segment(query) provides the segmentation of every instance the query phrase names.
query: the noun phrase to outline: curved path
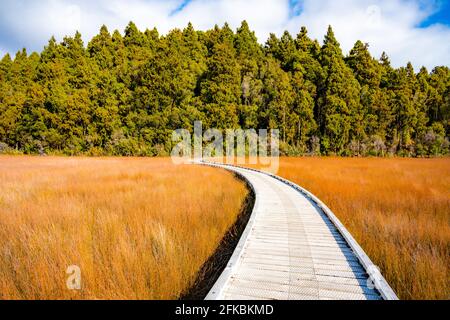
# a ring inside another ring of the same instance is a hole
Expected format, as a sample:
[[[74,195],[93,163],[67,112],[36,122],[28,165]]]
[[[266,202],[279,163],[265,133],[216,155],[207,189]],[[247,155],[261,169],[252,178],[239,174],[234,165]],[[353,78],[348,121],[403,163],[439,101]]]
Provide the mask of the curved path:
[[[250,169],[227,165],[208,163],[202,163],[233,171],[248,181],[255,194],[255,204],[248,223],[228,264],[205,299],[231,299],[244,300],[267,299],[295,300],[304,299],[347,299],[351,300],[368,299],[397,299],[395,294],[365,253],[331,211],[318,199],[306,190],[288,181],[273,175]]]

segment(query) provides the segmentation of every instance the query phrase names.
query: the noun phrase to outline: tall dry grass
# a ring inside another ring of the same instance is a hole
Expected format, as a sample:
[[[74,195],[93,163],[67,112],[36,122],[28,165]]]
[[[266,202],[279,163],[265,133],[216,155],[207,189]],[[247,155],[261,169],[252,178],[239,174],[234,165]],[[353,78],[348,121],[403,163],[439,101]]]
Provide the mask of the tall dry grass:
[[[11,157],[0,157],[0,299],[176,299],[195,279],[196,273],[204,262],[214,251],[226,231],[235,221],[241,205],[247,194],[245,186],[230,174],[213,168],[194,166],[173,166],[169,159],[114,159]],[[82,291],[69,291],[66,286],[66,268],[72,264],[81,267]]]
[[[401,299],[450,299],[450,158],[434,159],[378,159],[374,158],[362,159],[330,158],[281,158],[278,174],[310,190],[328,205],[348,229],[383,273],[393,288]]]

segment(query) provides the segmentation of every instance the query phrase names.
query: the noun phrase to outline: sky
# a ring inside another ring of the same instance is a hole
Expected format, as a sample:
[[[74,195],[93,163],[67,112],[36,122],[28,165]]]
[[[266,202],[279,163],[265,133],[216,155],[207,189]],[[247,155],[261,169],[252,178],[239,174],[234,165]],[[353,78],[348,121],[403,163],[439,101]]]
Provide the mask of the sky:
[[[184,28],[190,21],[197,30],[211,29],[215,24],[222,25],[227,21],[232,28],[237,28],[242,20],[246,20],[255,32],[260,43],[265,43],[271,31],[279,36],[287,29],[292,35],[296,35],[302,26],[306,26],[312,38],[317,39],[322,43],[328,24],[332,26],[344,52],[347,54],[357,40],[369,43],[371,53],[377,58],[385,50],[395,67],[403,66],[410,60],[416,69],[425,66],[430,70],[437,65],[450,65],[450,0],[253,0],[72,0],[0,0],[0,58],[8,52],[13,54],[24,47],[29,51],[41,51],[53,34],[60,42],[65,35],[73,35],[78,29],[86,43],[98,32],[103,23],[111,30],[118,29],[122,33],[129,21],[133,21],[141,30],[156,27],[163,35],[174,28]]]

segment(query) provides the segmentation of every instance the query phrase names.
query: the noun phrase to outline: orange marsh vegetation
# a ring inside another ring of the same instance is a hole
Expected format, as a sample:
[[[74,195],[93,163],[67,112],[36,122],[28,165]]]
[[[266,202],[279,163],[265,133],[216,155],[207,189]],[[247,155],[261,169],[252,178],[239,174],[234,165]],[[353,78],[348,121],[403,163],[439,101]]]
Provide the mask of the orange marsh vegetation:
[[[215,250],[226,231],[235,221],[248,191],[243,184],[226,171],[207,167],[193,166],[174,166],[169,159],[21,157],[2,157],[0,159],[0,299],[175,299],[192,284],[200,267]],[[81,290],[69,291],[66,284],[68,278],[67,267],[72,265],[79,266],[81,273]]]
[[[422,159],[408,159],[398,158],[390,159],[368,158],[281,158],[278,175],[290,180],[311,191],[330,207],[364,249],[381,271],[401,299],[450,299],[450,158]]]
[[[126,299],[173,299],[191,285],[199,268],[214,251],[225,232],[233,223],[247,194],[246,188],[230,174],[214,168],[195,166],[173,166],[169,159],[0,157],[0,299]],[[409,159],[281,158],[278,174],[312,191],[332,209],[381,270],[401,299],[450,299],[450,159]],[[68,291],[66,268],[70,265],[80,265],[83,288],[79,291]]]

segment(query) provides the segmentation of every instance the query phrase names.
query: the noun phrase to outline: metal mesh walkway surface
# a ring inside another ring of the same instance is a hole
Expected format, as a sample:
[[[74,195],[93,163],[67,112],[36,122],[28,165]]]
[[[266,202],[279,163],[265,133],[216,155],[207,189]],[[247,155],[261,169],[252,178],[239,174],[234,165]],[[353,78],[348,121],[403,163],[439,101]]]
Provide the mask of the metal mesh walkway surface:
[[[313,196],[303,192],[301,188],[284,179],[254,170],[227,165],[211,164],[235,172],[249,182],[255,194],[255,205],[247,226],[227,266],[205,299],[230,299],[241,300],[274,299],[288,300],[311,299],[317,300],[328,299],[370,300],[379,299],[397,299],[396,295],[356,242],[328,208]]]

